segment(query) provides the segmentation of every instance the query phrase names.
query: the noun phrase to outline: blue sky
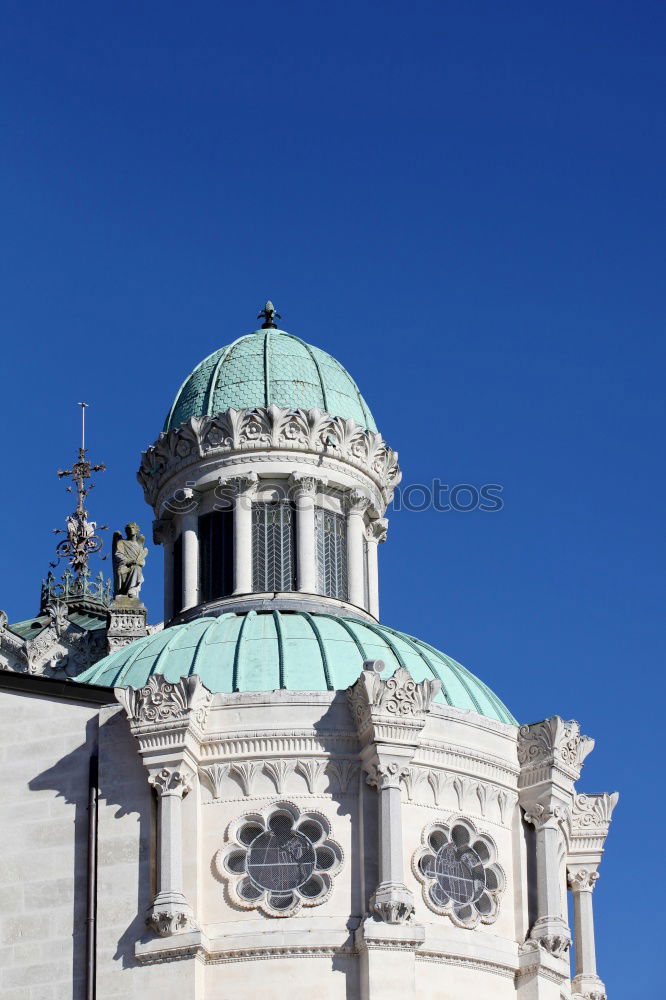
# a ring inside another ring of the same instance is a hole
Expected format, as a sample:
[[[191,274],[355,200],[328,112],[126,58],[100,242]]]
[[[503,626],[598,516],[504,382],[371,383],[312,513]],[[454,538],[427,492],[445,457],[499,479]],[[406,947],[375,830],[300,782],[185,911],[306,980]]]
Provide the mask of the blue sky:
[[[78,399],[88,400],[90,455],[108,464],[89,503],[93,516],[115,528],[134,518],[148,530],[151,518],[135,479],[140,451],[154,440],[180,381],[203,356],[252,328],[265,298],[274,299],[286,329],[333,353],[355,376],[387,440],[399,450],[406,482],[501,483],[505,505],[500,513],[395,513],[381,557],[382,620],[422,637],[454,656],[492,685],[522,722],[554,714],[577,718],[599,745],[584,767],[581,790],[622,792],[595,897],[600,971],[615,996],[651,990],[658,921],[627,920],[636,903],[642,860],[661,856],[657,765],[663,730],[664,306],[666,7],[653,1],[573,4],[415,2],[162,3],[3,3],[0,15],[0,294],[3,335],[3,591],[0,602],[14,621],[34,614],[44,573],[70,500],[53,473],[71,462],[78,437]],[[159,619],[161,557],[151,549],[144,592],[153,620]]]

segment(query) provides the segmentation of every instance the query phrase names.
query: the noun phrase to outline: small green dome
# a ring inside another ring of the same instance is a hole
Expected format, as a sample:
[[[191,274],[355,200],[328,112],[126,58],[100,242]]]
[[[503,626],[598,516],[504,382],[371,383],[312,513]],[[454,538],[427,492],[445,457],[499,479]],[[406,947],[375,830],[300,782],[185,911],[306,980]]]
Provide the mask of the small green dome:
[[[417,682],[429,677],[442,680],[438,701],[458,708],[471,710],[504,723],[515,724],[515,719],[499,699],[486,685],[454,660],[424,642],[387,627],[349,617],[274,610],[268,613],[224,614],[218,617],[201,617],[142,638],[108,656],[74,679],[78,682],[114,687],[142,688],[152,674],[161,674],[173,682],[182,676],[196,674],[211,691],[228,693],[278,690],[342,690],[355,682],[366,659],[385,660],[384,679],[403,665]]]
[[[233,407],[237,409],[274,404],[281,407],[306,409],[317,408],[334,416],[353,419],[359,426],[376,432],[374,419],[355,382],[341,364],[325,351],[309,345],[297,337],[276,328],[264,328],[243,336],[204,359],[187,378],[178,392],[164,425],[164,432],[179,426],[190,418],[218,413]]]

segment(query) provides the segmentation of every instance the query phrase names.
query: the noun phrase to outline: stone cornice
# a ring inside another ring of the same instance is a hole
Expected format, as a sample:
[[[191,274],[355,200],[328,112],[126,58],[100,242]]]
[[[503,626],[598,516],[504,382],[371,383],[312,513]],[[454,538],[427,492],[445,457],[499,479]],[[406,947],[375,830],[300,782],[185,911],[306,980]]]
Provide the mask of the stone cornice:
[[[575,720],[565,721],[558,716],[553,717],[530,725],[521,726],[518,734],[518,759],[521,769],[519,783],[521,788],[528,788],[544,782],[549,783],[553,781],[567,788],[571,788],[580,775],[584,760],[594,747],[594,740],[581,734],[579,725]]]
[[[161,435],[155,443],[143,453],[137,477],[149,505],[154,506],[164,485],[174,473],[217,456],[221,457],[237,452],[251,453],[268,449],[278,449],[322,456],[329,455],[364,472],[378,487],[386,504],[390,502],[395,487],[401,479],[396,453],[387,445],[379,434],[360,427],[353,421],[331,416],[316,409],[306,411],[270,406],[237,410],[232,408],[217,415],[191,419],[179,427]]]

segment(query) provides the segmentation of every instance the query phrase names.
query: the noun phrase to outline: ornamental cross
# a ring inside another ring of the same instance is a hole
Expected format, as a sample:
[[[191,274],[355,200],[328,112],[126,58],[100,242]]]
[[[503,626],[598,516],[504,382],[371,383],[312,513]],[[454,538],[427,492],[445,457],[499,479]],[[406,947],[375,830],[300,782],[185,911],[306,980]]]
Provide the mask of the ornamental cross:
[[[67,534],[66,538],[57,543],[56,550],[57,560],[50,565],[55,568],[62,558],[67,558],[77,578],[88,574],[88,557],[102,550],[102,539],[96,533],[97,527],[96,522],[88,520],[88,512],[86,508],[86,497],[95,484],[91,481],[92,473],[105,470],[105,464],[92,465],[88,460],[85,445],[85,411],[88,403],[79,403],[81,410],[81,445],[78,450],[78,458],[71,469],[59,470],[57,474],[59,478],[70,477],[74,483],[66,489],[71,493],[76,487],[77,501],[75,511],[66,517],[66,529],[54,529],[54,534]],[[107,526],[103,525],[97,530],[105,530]]]

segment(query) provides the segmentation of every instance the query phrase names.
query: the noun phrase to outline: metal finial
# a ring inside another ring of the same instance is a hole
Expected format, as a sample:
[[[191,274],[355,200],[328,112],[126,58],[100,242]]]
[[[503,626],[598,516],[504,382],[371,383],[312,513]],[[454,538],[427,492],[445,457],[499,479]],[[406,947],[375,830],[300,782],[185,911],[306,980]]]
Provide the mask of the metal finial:
[[[277,324],[273,321],[277,318],[282,319],[281,315],[276,310],[272,302],[269,299],[265,304],[262,310],[258,315],[257,319],[264,318],[262,329],[277,328]]]
[[[93,472],[106,470],[104,463],[93,465],[86,459],[85,436],[85,409],[88,404],[80,403],[82,413],[82,432],[81,445],[78,450],[78,459],[71,469],[57,471],[58,478],[71,477],[77,493],[77,504],[73,513],[66,517],[67,529],[54,529],[54,533],[68,535],[56,545],[57,562],[51,564],[54,568],[61,558],[67,558],[77,577],[84,575],[88,570],[88,557],[102,549],[102,541],[95,533],[97,526],[95,521],[88,521],[88,512],[85,505],[86,496],[95,483],[88,484]],[[98,530],[104,530],[107,526],[100,526]],[[71,485],[67,491],[73,491]]]

